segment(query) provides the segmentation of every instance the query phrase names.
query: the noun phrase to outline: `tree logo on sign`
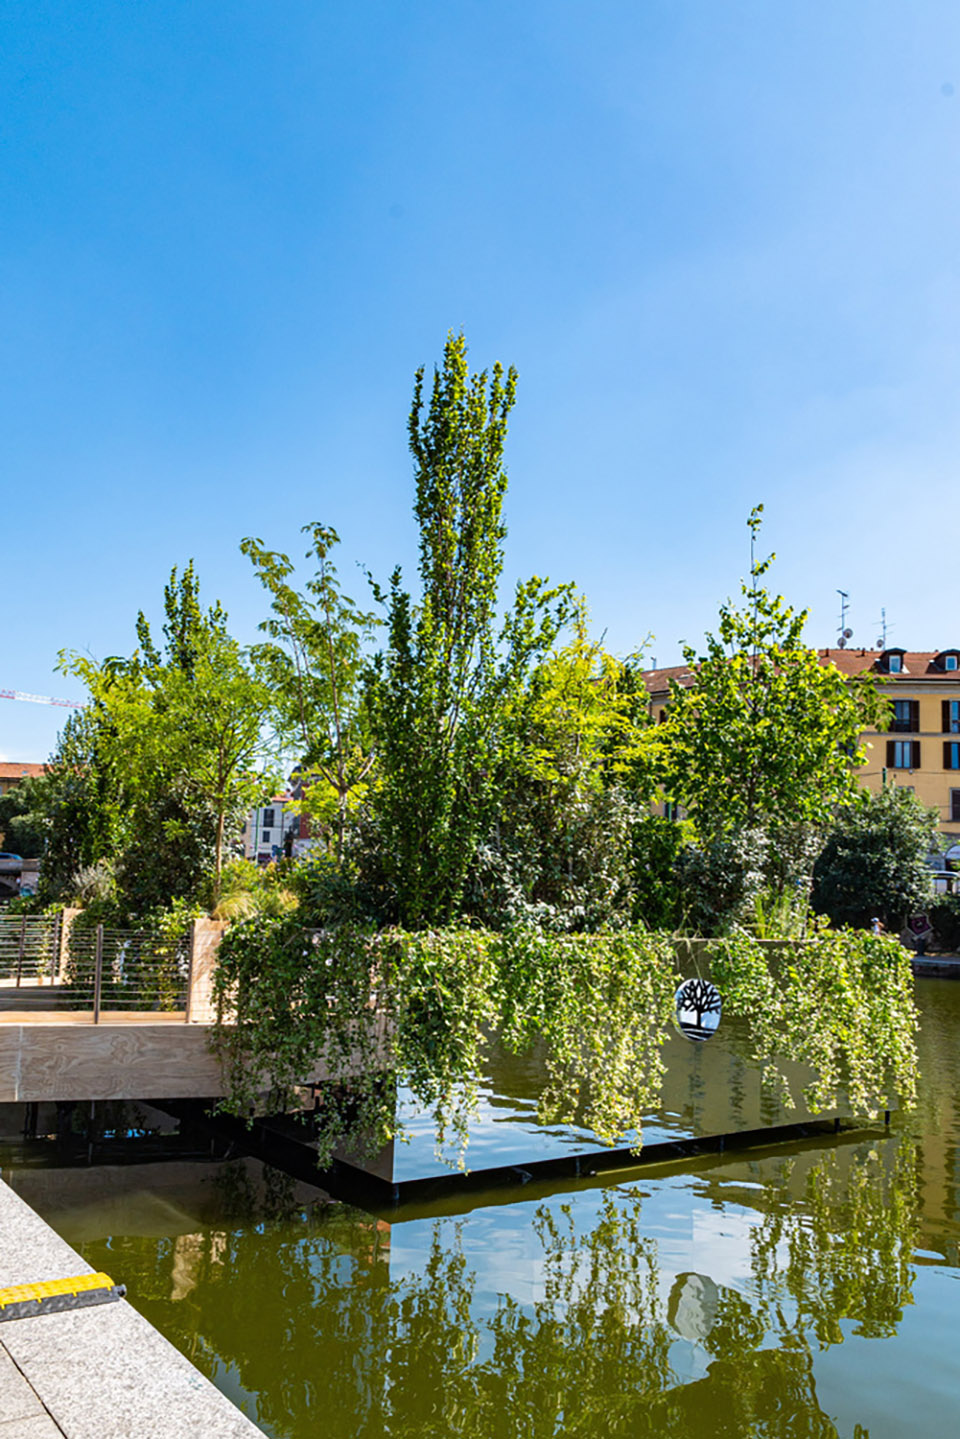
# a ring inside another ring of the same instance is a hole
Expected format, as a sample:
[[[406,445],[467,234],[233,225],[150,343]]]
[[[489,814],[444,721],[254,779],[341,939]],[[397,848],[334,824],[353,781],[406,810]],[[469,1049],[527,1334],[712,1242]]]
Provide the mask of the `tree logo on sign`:
[[[678,989],[675,998],[676,1022],[681,1033],[690,1041],[705,1041],[714,1035],[720,1022],[722,1003],[720,993],[712,983],[699,978],[686,980]]]

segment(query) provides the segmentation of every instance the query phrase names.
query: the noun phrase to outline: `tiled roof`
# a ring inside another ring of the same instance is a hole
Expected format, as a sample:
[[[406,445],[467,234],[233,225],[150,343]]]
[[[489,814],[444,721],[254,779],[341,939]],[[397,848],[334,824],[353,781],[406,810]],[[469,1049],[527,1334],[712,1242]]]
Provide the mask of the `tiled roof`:
[[[0,762],[0,780],[15,780],[27,777],[38,777],[44,774],[47,768],[45,764],[22,762]]]
[[[831,647],[818,650],[818,656],[822,664],[832,664],[843,674],[851,676],[869,672],[893,681],[922,677],[956,684],[960,683],[960,669],[951,671],[944,670],[939,663],[942,654],[952,651],[893,651],[902,655],[902,670],[891,675],[881,664],[884,655],[891,651]],[[641,676],[649,695],[667,695],[670,680],[678,681],[684,688],[692,685],[694,677],[688,666],[682,665],[645,671]]]
[[[960,679],[960,670],[945,671],[938,662],[942,654],[949,651],[924,651],[916,652],[894,649],[902,658],[902,670],[890,675],[881,664],[883,656],[891,652],[879,650],[826,648],[818,651],[821,662],[833,664],[842,674],[853,675],[867,671],[881,675],[886,679],[915,678],[939,679],[956,684]]]
[[[688,666],[682,665],[656,669],[643,672],[641,676],[647,689],[650,694],[666,693],[669,687],[669,681],[675,680],[685,687],[689,687],[693,681],[693,676]]]

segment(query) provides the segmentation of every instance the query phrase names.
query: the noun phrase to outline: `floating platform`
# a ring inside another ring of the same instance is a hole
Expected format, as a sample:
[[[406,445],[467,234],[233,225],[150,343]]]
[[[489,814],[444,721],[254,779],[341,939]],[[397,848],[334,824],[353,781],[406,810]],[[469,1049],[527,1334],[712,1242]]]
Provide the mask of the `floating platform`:
[[[863,1124],[837,1115],[724,1133],[654,1142],[637,1151],[629,1148],[599,1148],[531,1161],[396,1181],[339,1158],[321,1169],[309,1137],[308,1118],[299,1125],[288,1115],[254,1120],[251,1125],[227,1115],[209,1113],[195,1103],[158,1102],[158,1106],[195,1128],[205,1127],[221,1140],[229,1140],[238,1152],[250,1155],[338,1198],[396,1222],[432,1215],[456,1213],[479,1207],[512,1203],[569,1186],[580,1188],[608,1183],[615,1174],[627,1182],[655,1169],[684,1167],[694,1160],[715,1159],[776,1150],[801,1143],[824,1145],[885,1137],[890,1128]]]

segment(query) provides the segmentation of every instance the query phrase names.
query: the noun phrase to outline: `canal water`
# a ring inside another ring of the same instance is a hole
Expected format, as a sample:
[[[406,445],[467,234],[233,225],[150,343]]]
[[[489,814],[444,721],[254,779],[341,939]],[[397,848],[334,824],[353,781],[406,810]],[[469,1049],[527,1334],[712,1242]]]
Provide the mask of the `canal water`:
[[[66,1167],[42,1140],[0,1146],[0,1172],[91,1264],[127,1284],[131,1301],[268,1434],[281,1439],[458,1435],[495,1439],[565,1435],[889,1439],[956,1434],[960,1373],[960,984],[926,979],[918,985],[922,1010],[920,1103],[915,1114],[855,1138],[624,1174],[453,1213],[406,1213],[391,1219],[350,1208],[255,1162],[184,1156],[162,1162]],[[542,1157],[586,1141],[573,1127],[539,1130],[534,1111],[538,1064],[500,1060],[492,1065],[469,1162],[475,1165]],[[689,1060],[647,1137],[708,1130],[726,1115],[729,1128],[781,1118],[718,1039],[708,1058]],[[412,1118],[413,1142],[393,1160],[397,1178],[435,1164],[422,1119]]]

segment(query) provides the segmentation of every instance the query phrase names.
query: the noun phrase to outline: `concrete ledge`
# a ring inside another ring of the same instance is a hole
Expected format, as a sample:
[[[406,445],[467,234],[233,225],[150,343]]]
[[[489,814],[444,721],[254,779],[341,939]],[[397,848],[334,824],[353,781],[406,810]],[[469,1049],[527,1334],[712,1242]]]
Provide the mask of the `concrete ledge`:
[[[62,1435],[67,1439],[179,1439],[192,1434],[208,1439],[253,1439],[262,1433],[126,1301],[98,1307],[0,1323],[0,1439],[8,1430],[22,1439]],[[7,1186],[0,1181],[0,1287],[92,1272],[90,1267]],[[122,1284],[124,1276],[118,1272],[111,1277]]]
[[[926,976],[956,979],[960,978],[960,957],[955,955],[923,956],[911,955],[910,961],[912,970],[915,976]]]

